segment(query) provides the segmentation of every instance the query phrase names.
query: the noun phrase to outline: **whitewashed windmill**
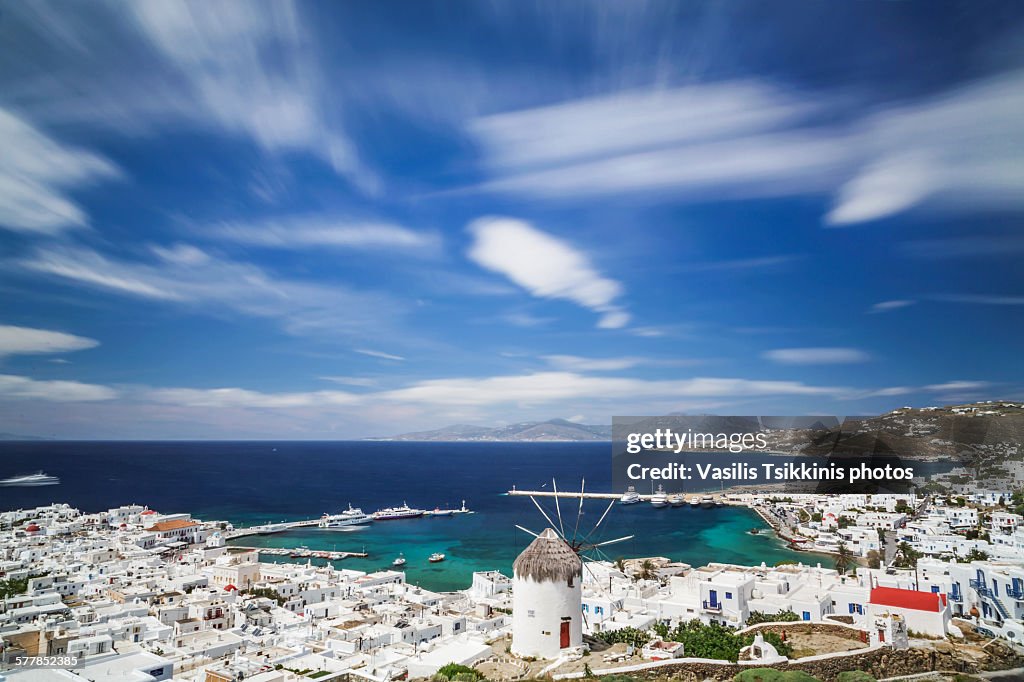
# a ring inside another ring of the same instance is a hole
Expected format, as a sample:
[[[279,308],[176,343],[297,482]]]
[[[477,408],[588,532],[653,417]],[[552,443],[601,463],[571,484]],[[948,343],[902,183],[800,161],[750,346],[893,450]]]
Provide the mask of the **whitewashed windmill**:
[[[632,535],[602,542],[588,543],[589,539],[605,519],[615,502],[614,498],[596,524],[585,536],[580,537],[579,528],[584,498],[585,481],[581,487],[578,510],[571,537],[567,537],[561,513],[557,485],[553,479],[557,525],[532,496],[530,498],[550,526],[539,534],[517,525],[519,529],[533,536],[534,540],[514,561],[513,572],[512,654],[523,657],[556,658],[564,652],[582,646],[583,615],[582,610],[582,588],[584,563],[580,553],[630,539]]]

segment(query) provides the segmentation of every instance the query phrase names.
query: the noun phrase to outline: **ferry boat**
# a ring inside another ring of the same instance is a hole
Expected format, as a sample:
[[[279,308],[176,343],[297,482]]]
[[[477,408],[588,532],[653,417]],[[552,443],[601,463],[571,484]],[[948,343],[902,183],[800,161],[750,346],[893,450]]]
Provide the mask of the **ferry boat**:
[[[392,562],[392,566],[397,567],[404,566],[407,562],[403,554],[399,553],[401,554]]]
[[[668,503],[668,497],[663,488],[663,486],[659,485],[657,491],[651,496],[650,502],[652,506],[658,508],[665,507]]]
[[[34,474],[20,475],[0,480],[0,486],[9,487],[34,487],[56,485],[60,483],[60,479],[54,476],[50,476],[40,471]]]
[[[360,508],[354,508],[349,504],[348,509],[342,513],[333,515],[324,514],[319,521],[318,527],[327,530],[343,528],[372,522],[375,518],[366,514]]]
[[[427,510],[410,508],[407,503],[403,503],[403,505],[398,507],[385,508],[374,512],[372,516],[374,520],[392,520],[414,518],[422,517]]]
[[[636,491],[634,486],[629,486],[619,499],[619,503],[623,505],[635,504],[641,501],[640,495]]]
[[[446,557],[444,553],[434,553],[429,557],[428,561],[432,563],[436,563],[444,561]]]
[[[683,496],[679,494],[673,494],[668,497],[668,503],[673,507],[680,507],[685,504],[685,500]]]

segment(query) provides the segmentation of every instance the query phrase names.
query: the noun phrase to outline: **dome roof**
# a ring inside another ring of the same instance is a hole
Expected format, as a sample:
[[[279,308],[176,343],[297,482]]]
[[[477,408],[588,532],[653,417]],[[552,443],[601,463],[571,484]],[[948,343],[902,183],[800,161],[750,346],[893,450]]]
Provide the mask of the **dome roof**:
[[[515,576],[521,578],[530,578],[538,582],[547,581],[569,581],[582,575],[582,562],[574,550],[552,529],[548,528],[539,535],[516,559],[513,566]]]
[[[224,591],[236,591],[239,589],[233,584],[229,584],[224,587]]]
[[[39,525],[32,523],[25,528],[26,532],[37,532],[41,530]]]

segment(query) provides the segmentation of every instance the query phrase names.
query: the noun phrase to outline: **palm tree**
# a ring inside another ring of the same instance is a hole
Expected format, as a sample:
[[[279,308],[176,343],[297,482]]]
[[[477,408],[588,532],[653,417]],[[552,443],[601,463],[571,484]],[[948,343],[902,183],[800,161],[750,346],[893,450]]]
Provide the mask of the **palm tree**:
[[[907,568],[916,567],[917,561],[920,555],[916,550],[905,541],[902,541],[897,547],[897,552],[902,558],[901,564]]]
[[[854,561],[854,556],[852,552],[844,542],[840,541],[837,547],[837,555],[835,561],[835,569],[841,574],[845,574],[847,570]]]
[[[645,559],[641,564],[639,577],[642,579],[649,580],[654,578],[655,564],[649,559]]]

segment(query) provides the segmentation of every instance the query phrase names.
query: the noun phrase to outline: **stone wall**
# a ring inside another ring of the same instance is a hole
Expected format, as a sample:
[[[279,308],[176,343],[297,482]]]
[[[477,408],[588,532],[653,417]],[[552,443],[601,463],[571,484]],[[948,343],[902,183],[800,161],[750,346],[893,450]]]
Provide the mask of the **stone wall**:
[[[988,659],[984,661],[962,657],[953,646],[941,644],[934,648],[922,648],[897,651],[885,648],[805,662],[776,665],[770,667],[780,670],[800,670],[827,682],[832,682],[841,671],[864,670],[878,679],[940,670],[972,674],[984,669],[1005,669],[1024,666],[1024,658],[1001,646],[993,646]],[[666,666],[648,670],[628,673],[631,677],[650,679],[670,679],[685,682],[699,682],[704,679],[719,682],[729,682],[742,670],[752,666],[688,663],[677,666]]]
[[[807,622],[795,621],[788,623],[772,623],[753,625],[741,631],[745,633],[752,632],[770,632],[780,635],[784,631],[789,635],[795,633],[827,634],[846,639],[863,642],[861,630],[837,623]]]

